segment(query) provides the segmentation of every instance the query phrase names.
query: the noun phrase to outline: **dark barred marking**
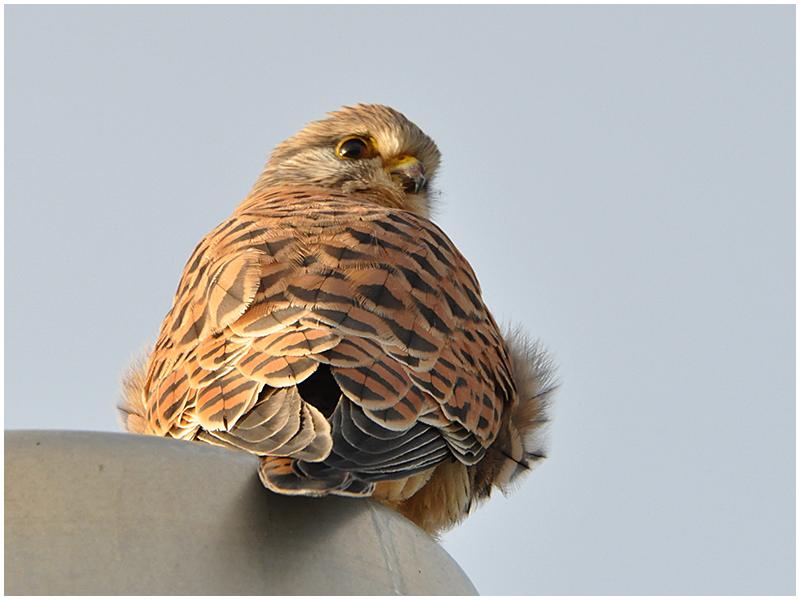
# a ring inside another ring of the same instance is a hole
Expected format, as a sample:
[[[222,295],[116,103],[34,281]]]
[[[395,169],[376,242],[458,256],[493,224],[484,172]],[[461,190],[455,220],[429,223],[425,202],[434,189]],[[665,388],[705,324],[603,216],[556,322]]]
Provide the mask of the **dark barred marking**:
[[[506,401],[509,399],[509,390],[506,389],[504,385],[495,379],[493,389],[494,397]],[[484,396],[484,401],[488,399],[491,404],[491,398]],[[491,408],[491,405],[485,405],[489,408]]]
[[[183,408],[178,402],[174,402],[164,410],[162,415],[163,419],[169,421],[175,413],[179,408]]]
[[[437,291],[424,281],[419,273],[403,266],[397,265],[397,269],[402,272],[411,287],[423,293],[428,294],[438,295]]]
[[[393,320],[386,321],[386,323],[394,334],[407,348],[415,350],[419,352],[428,353],[434,352],[438,350],[437,346],[433,345],[411,329],[406,329]]]
[[[202,244],[199,244],[195,250],[189,264],[186,268],[186,274],[189,275],[193,273],[198,267],[206,255],[200,251]]]
[[[242,306],[245,302],[244,286],[245,282],[245,275],[242,271],[246,269],[248,265],[245,265],[235,277],[233,285],[228,288],[223,289],[223,297],[216,308],[216,320],[218,324],[223,321],[225,316],[242,309]]]
[[[350,393],[351,397],[362,400],[379,401],[385,399],[375,392],[366,385],[366,382],[360,383],[340,371],[332,369],[334,378],[341,389]]]
[[[330,256],[339,260],[368,261],[374,260],[370,255],[347,247],[338,247],[325,244],[320,244],[323,251]]]
[[[315,339],[309,339],[304,336],[296,343],[286,345],[281,349],[286,353],[295,350],[305,350],[309,353],[315,353],[320,346],[324,346],[329,343],[333,339],[338,339],[338,335],[336,338],[332,338],[333,334],[329,334]]]
[[[475,290],[480,291],[480,285],[475,276],[473,272],[469,269],[463,267],[463,266],[459,268],[459,272],[467,279],[471,286]]]
[[[185,372],[182,377],[168,386],[157,402],[158,407],[166,403],[167,397],[172,394],[188,380],[188,376]],[[173,402],[170,406],[165,409],[163,413],[165,418],[169,418],[175,411],[177,407],[177,403]],[[166,413],[172,409],[169,415]]]
[[[454,371],[457,369],[456,365],[455,365],[446,359],[442,357],[441,356],[438,360],[438,364],[442,365],[446,368],[452,371]]]
[[[239,232],[243,232],[243,235],[235,239],[239,240],[246,239],[252,239],[252,232],[249,228],[253,223],[253,221],[235,220],[232,219],[230,222],[236,225],[224,234],[226,235],[221,237],[221,241],[224,242],[220,247],[230,247],[236,243],[229,238],[231,236]]]
[[[362,361],[360,359],[349,354],[346,354],[340,351],[337,347],[327,351],[324,354],[325,357],[332,362],[339,362],[341,361],[353,363],[355,365]]]
[[[409,225],[409,220],[407,216],[403,214],[399,215],[393,212],[387,212],[385,216],[389,219],[406,227],[410,226]]]
[[[296,297],[296,298],[315,305],[322,303],[326,303],[341,305],[354,305],[354,299],[350,297],[333,294],[317,288],[306,288],[295,285],[289,285],[286,291]]]
[[[197,380],[197,385],[201,388],[205,387],[210,384],[216,379],[217,379],[219,375],[216,371],[208,370],[201,378]]]
[[[416,385],[421,388],[435,398],[441,401],[445,400],[445,395],[429,380],[422,379],[415,372],[410,372],[409,375]]]
[[[437,259],[450,269],[454,268],[453,264],[441,250],[435,244],[431,244],[428,240],[423,240],[423,242],[428,249],[435,255]]]
[[[171,332],[174,333],[178,330],[183,323],[183,320],[185,316],[186,311],[188,310],[191,303],[186,301],[181,308],[179,312],[175,317],[175,319],[171,328]]]
[[[265,325],[269,328],[273,327],[275,323],[282,324],[286,326],[298,320],[296,316],[306,311],[301,307],[290,307],[290,308],[275,310],[255,319],[240,330],[245,334],[263,330]]]
[[[339,270],[324,266],[320,266],[318,269],[314,269],[313,273],[327,278],[333,278],[342,281],[347,281],[347,275]]]
[[[232,231],[228,231],[231,227],[244,225],[239,219],[235,218],[229,218],[229,219],[216,228],[212,233],[215,237],[219,237],[223,235],[223,234],[227,235],[238,230],[235,227]],[[196,251],[200,249],[200,248],[209,236],[207,236],[198,246]],[[244,223],[250,223],[249,221]]]
[[[490,407],[492,406],[492,399],[487,396],[486,394],[483,394],[481,401],[485,406]]]
[[[286,357],[270,357],[258,365],[252,372],[259,372],[271,363],[275,363],[280,364],[281,359],[288,363],[285,366],[277,370],[270,370],[263,375],[270,380],[282,378],[290,378],[294,379],[300,374],[311,366],[315,366],[319,364],[312,359],[304,358],[299,358],[290,361],[286,361]]]
[[[247,355],[238,364],[239,367],[246,367],[256,359],[261,357],[262,353],[252,352]],[[261,363],[263,364],[258,365],[258,368],[262,367],[266,363]],[[259,369],[252,369],[253,372]],[[268,360],[274,357],[270,357]]]
[[[493,371],[489,365],[481,359],[478,362],[478,366],[484,379],[490,379],[492,375]]]
[[[417,301],[416,306],[417,310],[425,319],[430,327],[446,335],[450,335],[452,333],[452,329],[446,325],[435,310],[419,301]]]
[[[246,241],[252,241],[256,240],[259,235],[267,234],[268,230],[266,229],[260,229],[256,230],[248,230],[244,231],[241,235],[233,239],[229,239],[225,240],[224,247],[233,247]]]
[[[412,252],[409,252],[407,255],[425,271],[433,277],[437,279],[441,278],[441,274],[433,267],[426,257],[420,254]]]
[[[189,329],[183,337],[180,342],[181,345],[186,345],[198,339],[205,323],[206,316],[205,312],[195,321],[194,321]]]
[[[213,387],[220,389],[220,393],[214,395],[198,407],[199,411],[202,412],[218,403],[222,403],[223,407],[217,414],[221,414],[222,411],[227,409],[224,407],[226,396],[230,399],[239,394],[246,392],[253,387],[253,380],[247,380],[228,392],[224,391],[224,387],[233,383],[231,378],[221,380],[218,385]]]
[[[491,342],[480,330],[476,330],[475,332],[481,340],[486,346],[490,346]]]
[[[445,299],[454,317],[464,320],[467,318],[467,314],[456,301],[456,300],[449,295],[445,290],[440,290]]]
[[[359,286],[358,291],[377,306],[391,310],[402,310],[405,306],[403,302],[395,296],[392,293],[384,284],[375,284],[371,285],[363,285]]]
[[[364,376],[365,385],[370,381],[375,381],[392,394],[391,395],[396,397],[399,393],[396,388],[377,372],[376,367],[380,366],[402,383],[403,379],[401,375],[385,363],[380,363],[371,367],[361,366],[355,367],[352,369]],[[385,399],[385,396],[380,396],[380,399]]]
[[[444,405],[444,410],[449,414],[453,416],[458,419],[460,423],[465,423],[472,406],[471,402],[465,401],[460,407],[450,404]]]
[[[317,308],[315,313],[345,328],[362,333],[366,333],[377,337],[377,331],[370,325],[351,317],[347,312],[331,309],[327,309]]]
[[[418,409],[418,407],[407,397],[403,397],[400,401],[399,403],[402,404],[408,408],[414,413],[417,413]]]
[[[386,251],[403,252],[403,248],[379,237],[373,232],[362,232],[350,229],[346,229],[347,233],[351,235],[356,241],[363,245],[371,246],[374,245]]]
[[[265,249],[266,253],[272,256],[276,255],[287,246],[296,241],[293,237],[288,236],[284,238],[273,240],[262,241],[262,243],[253,247]]]
[[[358,243],[368,246],[381,241],[374,232],[362,231],[357,230],[347,227],[349,228],[345,228],[345,232],[355,239]]]
[[[381,345],[377,342],[368,338],[356,338],[357,342],[352,339],[346,337],[341,340],[337,347],[326,353],[334,352],[337,348],[343,351],[348,347],[365,356],[373,356],[361,345],[363,344],[367,345],[372,351],[381,351]]]
[[[444,233],[440,230],[432,223],[427,225],[423,225],[423,229],[433,238],[439,248],[445,248],[452,254],[453,245],[446,237]]]
[[[147,389],[145,390],[150,391],[152,383],[160,380],[160,375],[164,368],[165,364],[165,360],[161,360],[157,362],[152,374],[149,378]]]
[[[214,346],[210,348],[205,352],[196,356],[198,361],[206,362],[210,360],[208,359],[213,359],[212,364],[218,365],[225,360],[225,343],[221,346]]]
[[[434,377],[439,380],[443,383],[446,390],[453,386],[452,381],[447,378],[435,368],[430,371],[431,378],[432,384]],[[442,359],[440,357],[439,362],[442,362]]]
[[[463,377],[459,376],[456,379],[454,386],[454,390],[457,390],[461,388],[466,387],[468,386],[467,382]]]
[[[408,355],[387,351],[388,355],[400,362],[401,362],[413,368],[417,368],[420,363],[420,359],[416,357]]]
[[[259,288],[259,292],[265,291],[283,279],[287,274],[291,272],[292,268],[287,266],[286,268],[271,274],[261,277]]]
[[[378,411],[369,411],[373,414],[378,418],[388,423],[395,422],[403,422],[407,420],[407,416],[398,411],[395,407],[391,407]]]
[[[483,305],[481,301],[478,297],[473,290],[468,287],[464,287],[464,290],[468,298],[473,306],[477,311],[482,312],[483,308]]]
[[[396,227],[390,223],[377,219],[372,222],[374,223],[386,231],[397,235],[401,237],[405,240],[409,240],[412,239],[407,232]]]

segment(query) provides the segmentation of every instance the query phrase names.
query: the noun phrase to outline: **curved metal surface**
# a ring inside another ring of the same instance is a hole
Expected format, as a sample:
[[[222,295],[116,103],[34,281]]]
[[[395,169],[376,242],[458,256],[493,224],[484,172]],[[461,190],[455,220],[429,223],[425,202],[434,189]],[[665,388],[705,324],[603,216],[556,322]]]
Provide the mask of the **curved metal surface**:
[[[331,497],[318,499],[274,495],[262,487],[256,475],[257,460],[248,454],[190,442],[126,434],[55,431],[6,431],[5,436],[5,594],[116,594],[317,595],[477,594],[474,587],[452,558],[429,536],[399,514],[374,501]]]

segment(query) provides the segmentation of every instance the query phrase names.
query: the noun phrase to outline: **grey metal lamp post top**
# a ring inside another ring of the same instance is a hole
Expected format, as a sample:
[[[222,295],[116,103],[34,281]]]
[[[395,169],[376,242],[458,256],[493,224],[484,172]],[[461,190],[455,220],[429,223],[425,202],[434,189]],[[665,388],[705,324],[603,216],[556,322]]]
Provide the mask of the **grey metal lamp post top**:
[[[451,557],[430,537],[400,515],[371,499],[285,497],[269,493],[258,480],[253,455],[196,443],[125,434],[55,431],[6,431],[5,436],[5,594],[115,594],[314,595],[476,594],[476,589]]]

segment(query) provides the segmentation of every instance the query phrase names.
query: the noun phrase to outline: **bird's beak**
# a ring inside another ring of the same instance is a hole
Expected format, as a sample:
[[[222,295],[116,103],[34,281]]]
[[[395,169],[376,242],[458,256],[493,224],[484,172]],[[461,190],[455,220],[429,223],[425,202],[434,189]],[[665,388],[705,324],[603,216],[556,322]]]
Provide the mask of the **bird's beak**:
[[[405,192],[411,194],[417,194],[424,189],[426,182],[426,173],[424,165],[421,161],[412,156],[401,155],[389,161],[385,168],[394,181],[398,183]]]

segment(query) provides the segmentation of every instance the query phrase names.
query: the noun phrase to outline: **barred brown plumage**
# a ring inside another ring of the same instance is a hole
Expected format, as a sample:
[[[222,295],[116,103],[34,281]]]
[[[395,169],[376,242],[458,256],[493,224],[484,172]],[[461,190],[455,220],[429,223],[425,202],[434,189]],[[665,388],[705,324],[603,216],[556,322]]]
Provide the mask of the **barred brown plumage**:
[[[454,524],[468,512],[474,501],[488,496],[493,485],[504,490],[519,473],[542,456],[540,435],[552,386],[550,362],[538,348],[516,334],[510,349],[481,298],[480,286],[468,262],[435,224],[428,220],[428,187],[440,160],[432,140],[395,110],[375,105],[357,105],[315,123],[277,147],[250,196],[224,222],[201,241],[190,258],[150,359],[127,377],[121,411],[129,431],[199,441],[247,450],[261,457],[260,475],[266,487],[283,494],[373,496],[396,508],[433,534]],[[375,153],[358,159],[336,154],[339,143],[356,135]]]

